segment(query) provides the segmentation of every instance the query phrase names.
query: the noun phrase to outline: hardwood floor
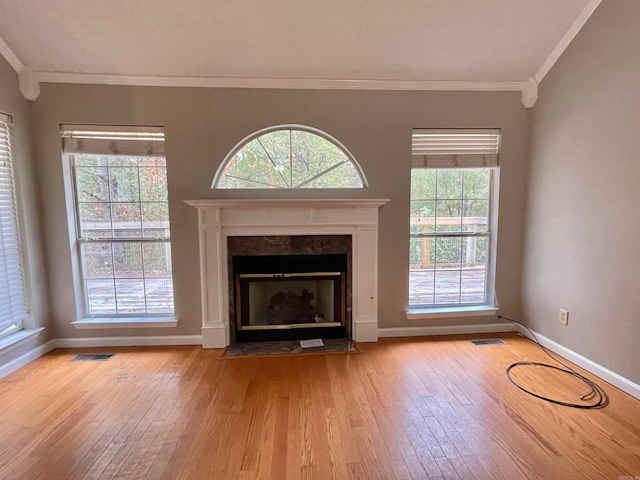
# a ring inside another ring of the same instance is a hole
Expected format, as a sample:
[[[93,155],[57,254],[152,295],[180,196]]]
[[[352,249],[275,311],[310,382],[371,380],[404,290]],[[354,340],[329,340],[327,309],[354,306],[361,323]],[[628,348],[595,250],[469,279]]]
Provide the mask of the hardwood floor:
[[[531,342],[514,334],[499,334],[508,345],[475,347],[465,340],[483,335],[380,340],[378,344],[360,344],[361,354],[218,359],[219,350],[203,350],[199,347],[165,347],[56,350],[0,381],[0,478],[8,480],[105,479],[424,479],[613,479],[640,474],[640,402],[600,380],[612,402],[602,410],[579,410],[553,405],[528,396],[509,383],[503,370],[512,362],[525,359],[547,362],[548,358]],[[585,392],[582,386],[549,370],[534,367],[514,372],[520,382],[534,386],[542,394],[574,400]],[[82,352],[109,352],[118,354],[105,363],[69,363],[71,357]]]

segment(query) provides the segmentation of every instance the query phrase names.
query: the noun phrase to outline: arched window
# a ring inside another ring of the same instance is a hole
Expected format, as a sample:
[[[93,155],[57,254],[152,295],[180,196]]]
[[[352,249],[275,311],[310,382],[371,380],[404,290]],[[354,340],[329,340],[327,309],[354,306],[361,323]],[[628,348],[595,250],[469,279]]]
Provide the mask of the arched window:
[[[280,125],[261,130],[250,135],[237,144],[225,158],[214,177],[212,188],[221,189],[264,189],[275,188],[286,189],[309,188],[362,188],[367,186],[366,179],[360,167],[349,150],[336,139],[324,132],[313,128],[299,125]]]

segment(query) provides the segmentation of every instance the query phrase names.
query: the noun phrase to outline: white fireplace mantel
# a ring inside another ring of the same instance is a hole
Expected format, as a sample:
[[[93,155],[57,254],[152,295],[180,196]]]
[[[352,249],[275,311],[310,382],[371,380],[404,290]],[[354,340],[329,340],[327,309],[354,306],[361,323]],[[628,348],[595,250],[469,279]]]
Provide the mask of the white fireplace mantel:
[[[198,210],[202,315],[203,348],[220,348],[230,344],[230,325],[227,247],[227,237],[233,236],[310,235],[352,235],[352,292],[352,339],[359,342],[375,342],[378,338],[377,300],[378,270],[378,210],[389,199],[281,199],[261,200],[243,199],[239,200],[222,199],[218,200],[186,200],[185,202]]]

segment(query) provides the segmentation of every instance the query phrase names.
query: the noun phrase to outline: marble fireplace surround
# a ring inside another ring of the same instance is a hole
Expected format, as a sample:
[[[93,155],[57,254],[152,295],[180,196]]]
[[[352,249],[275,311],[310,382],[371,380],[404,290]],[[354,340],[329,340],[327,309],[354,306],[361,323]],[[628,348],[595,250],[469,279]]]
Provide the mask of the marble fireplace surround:
[[[314,199],[226,200],[190,200],[184,201],[198,210],[203,348],[220,348],[229,345],[231,336],[230,328],[227,237],[239,236],[352,235],[352,339],[358,342],[375,342],[378,338],[377,300],[378,270],[378,210],[389,199]]]

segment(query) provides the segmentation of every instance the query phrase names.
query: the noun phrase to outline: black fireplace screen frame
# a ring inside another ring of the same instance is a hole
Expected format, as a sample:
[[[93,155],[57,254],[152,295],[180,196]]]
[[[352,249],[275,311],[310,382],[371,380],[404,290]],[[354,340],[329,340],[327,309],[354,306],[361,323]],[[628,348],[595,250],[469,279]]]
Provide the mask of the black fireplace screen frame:
[[[275,255],[253,256],[233,256],[232,260],[233,270],[234,274],[260,274],[283,273],[326,272],[347,272],[347,268],[348,258],[347,254],[326,254],[317,255],[312,254],[308,255]]]
[[[346,336],[347,306],[347,289],[348,255],[344,254],[314,255],[305,255],[232,256],[232,266],[235,279],[234,285],[236,341],[250,341],[282,339],[327,338],[341,338]],[[297,278],[310,279],[329,279],[334,281],[334,322],[330,325],[289,324],[285,326],[277,326],[269,325],[264,328],[246,328],[248,321],[248,284],[252,281],[267,281],[292,280]]]

